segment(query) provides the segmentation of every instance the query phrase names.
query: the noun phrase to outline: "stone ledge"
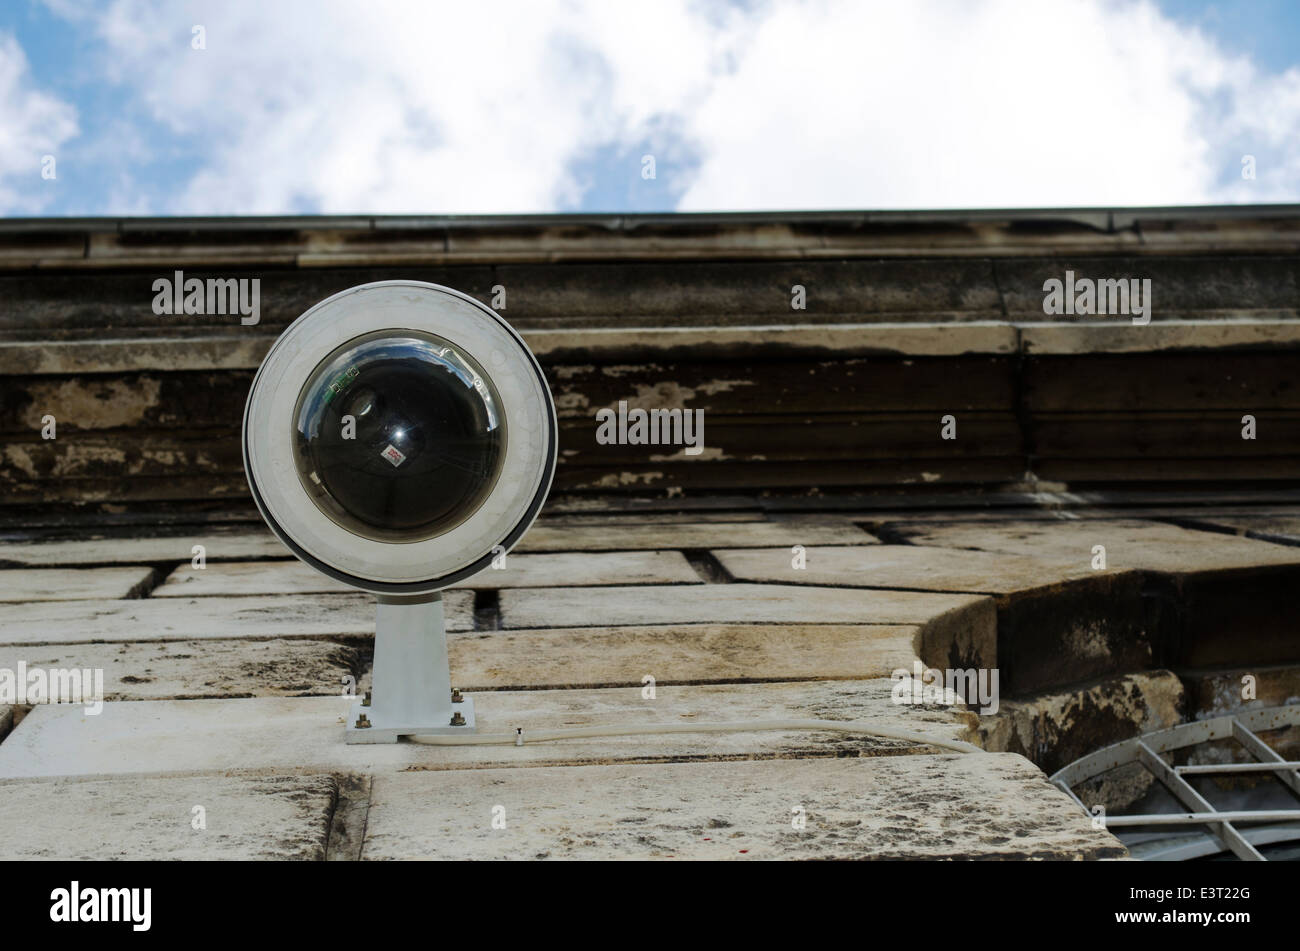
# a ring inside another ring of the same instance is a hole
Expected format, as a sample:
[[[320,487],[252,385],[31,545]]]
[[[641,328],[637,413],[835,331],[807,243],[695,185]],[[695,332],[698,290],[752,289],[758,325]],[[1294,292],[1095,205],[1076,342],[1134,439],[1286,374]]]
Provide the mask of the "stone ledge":
[[[858,211],[594,215],[584,214],[453,216],[279,216],[269,217],[13,219],[0,225],[0,267],[12,269],[214,265],[226,262],[348,266],[412,263],[602,260],[708,260],[714,258],[979,257],[1118,254],[1293,253],[1300,247],[1295,206],[1258,205],[1171,208],[988,209],[944,211]]]
[[[510,554],[500,569],[490,567],[458,584],[455,589],[495,589],[521,587],[563,587],[593,585],[669,584],[699,584],[704,582],[680,552],[668,550],[610,551],[595,559],[580,553]],[[214,562],[199,571],[187,564],[176,567],[150,596],[155,598],[236,596],[349,592],[356,590],[325,575],[297,559],[284,561]]]
[[[0,570],[0,603],[18,603],[63,600],[97,600],[134,598],[147,588],[153,576],[152,568],[143,566],[109,566],[87,569],[52,568],[48,569],[20,569]]]
[[[572,627],[637,624],[652,621],[664,624],[752,623],[881,624],[923,624],[952,609],[972,606],[982,599],[977,596],[868,589],[752,584],[681,586],[671,589],[612,587],[569,588],[559,592],[543,589],[512,589],[501,592],[501,618],[506,628]],[[661,593],[649,611],[640,600]]]
[[[958,754],[859,759],[600,766],[385,775],[375,778],[362,859],[670,859],[723,860],[804,859],[1090,859],[1126,857],[1128,851],[1108,832],[1092,829],[1090,820],[1031,764],[1012,754]],[[499,805],[505,828],[492,828],[493,810]],[[794,828],[795,809],[802,809],[803,829]]]
[[[450,648],[455,682],[475,690],[484,732],[592,724],[813,717],[857,719],[1016,752],[1042,762],[1178,719],[1183,684],[1165,669],[1156,630],[1136,625],[1117,650],[1098,655],[1098,639],[1053,640],[1084,590],[1106,616],[1124,613],[1155,581],[1183,595],[1202,627],[1218,617],[1202,600],[1232,606],[1223,585],[1267,609],[1300,563],[1296,547],[1126,517],[1052,518],[896,519],[872,515],[678,517],[661,525],[655,516],[572,516],[539,526],[541,547],[568,543],[594,552],[519,556],[521,564],[578,563],[588,584],[558,590],[502,587],[496,600],[506,629],[473,631],[473,593],[453,591]],[[560,789],[557,767],[608,770],[619,790],[632,763],[667,769],[734,768],[742,785],[750,769],[770,765],[773,777],[806,775],[815,793],[823,764],[892,759],[945,759],[914,743],[818,733],[692,734],[597,738],[515,747],[346,747],[341,740],[344,697],[284,698],[286,691],[335,693],[333,681],[361,667],[374,616],[366,595],[241,595],[225,588],[208,597],[58,602],[0,607],[0,617],[44,623],[27,632],[40,643],[0,648],[0,657],[65,666],[104,666],[116,697],[97,718],[76,707],[36,706],[0,746],[0,783],[39,786],[63,775],[128,782],[159,775],[264,777],[321,773],[375,779],[378,798],[390,779],[437,793],[454,773],[471,793],[492,774],[537,773],[537,789]],[[1045,671],[1074,685],[1004,681],[998,715],[979,717],[961,705],[897,705],[888,674],[920,660],[935,667]],[[909,838],[896,823],[822,835],[806,848],[767,836],[745,803],[737,812],[757,846],[739,857],[930,857],[929,846]],[[573,814],[604,833],[587,840],[562,835],[527,852],[550,832],[511,841],[510,855],[619,857],[638,844],[622,835],[621,815],[584,807]],[[1111,857],[1055,829],[1045,850],[982,838],[957,818],[924,842],[950,840],[951,851],[966,857]],[[592,586],[590,579],[608,576],[604,538],[650,546],[630,553],[637,565],[700,571],[693,583]],[[713,808],[716,779],[679,810],[646,813],[648,830],[733,820]],[[649,846],[676,857],[713,857],[715,837],[656,831]],[[90,541],[105,559],[115,550],[169,557],[187,538]],[[1235,673],[1193,666],[1179,673],[1202,694],[1227,691]],[[445,838],[468,854],[490,855],[503,842],[468,826]],[[223,561],[210,550],[212,582],[225,566],[247,575],[277,567],[302,580],[288,562]],[[436,817],[408,803],[390,814],[425,843]],[[561,803],[535,793],[516,818],[546,826]],[[790,569],[787,542],[811,537],[821,531],[831,544],[809,546],[807,570]],[[208,536],[223,553],[274,540],[255,532]],[[917,775],[917,796],[947,793],[956,776]],[[1092,539],[1107,543],[1111,569],[1094,573],[1087,565]],[[1273,696],[1294,679],[1288,667],[1262,676],[1260,689]],[[20,548],[58,563],[74,542]],[[271,695],[253,699],[169,700],[174,696],[230,696],[243,692]],[[342,814],[363,814],[366,793],[353,791]],[[389,837],[364,857],[400,857]],[[657,700],[642,698],[642,675],[657,679]],[[1101,660],[1093,682],[1081,682],[1088,657]],[[1009,774],[1000,780],[1007,796],[1022,788]],[[344,851],[354,859],[363,849],[355,834]],[[883,773],[860,773],[863,782],[885,782]],[[690,785],[689,776],[663,773],[667,781]],[[876,526],[886,544],[853,522]],[[1278,632],[1252,621],[1276,645]],[[835,801],[848,795],[825,779]],[[895,543],[924,536],[928,546]],[[296,684],[296,670],[317,672]],[[7,638],[23,629],[6,622]]]
[[[264,696],[339,696],[350,678],[359,685],[365,677],[364,651],[357,646],[310,638],[283,638],[262,640],[229,639],[28,645],[24,647],[0,646],[0,669],[16,670],[19,663],[46,669],[102,669],[105,701],[225,698]]]
[[[455,682],[463,690],[547,688],[622,687],[640,684],[645,676],[653,676],[657,684],[696,684],[852,680],[889,677],[894,670],[913,668],[918,627],[909,625],[765,624],[705,624],[701,625],[651,625],[472,632],[450,635],[447,646]]]
[[[201,777],[129,779],[84,782],[65,780],[6,785],[0,795],[0,860],[73,860],[77,861],[136,860],[324,860],[338,789],[332,776],[226,777],[213,775]],[[200,817],[206,828],[193,828]]]
[[[1294,349],[1300,345],[1300,312],[1217,319],[1163,319],[1141,327],[1117,322],[1069,322],[934,320],[900,323],[831,322],[822,324],[709,327],[655,326],[609,329],[566,328],[521,330],[526,342],[543,362],[582,359],[666,359],[689,355],[695,360],[718,355],[734,360],[748,354],[837,358],[1030,354],[1034,355],[1254,349]],[[263,332],[237,335],[194,333],[184,335],[48,341],[0,340],[0,373],[12,376],[153,371],[255,370],[277,336]]]
[[[156,642],[206,639],[301,637],[367,637],[373,635],[376,614],[373,597],[360,593],[343,594],[321,594],[310,597],[287,595],[216,598],[56,601],[0,606],[0,645],[32,645],[107,642]],[[472,591],[450,591],[443,597],[447,624],[450,631],[474,629]]]
[[[87,716],[81,706],[37,705],[0,746],[0,780],[65,776],[100,777],[241,771],[284,774],[303,772],[395,772],[403,770],[454,770],[485,767],[768,757],[911,755],[932,751],[921,744],[872,737],[807,731],[718,734],[657,734],[565,740],[513,746],[344,745],[344,718],[354,699],[332,698],[109,702],[98,716]],[[475,699],[480,733],[503,733],[577,726],[805,718],[870,719],[887,728],[925,733],[944,739],[966,740],[973,734],[976,718],[961,705],[899,705],[892,701],[892,681],[882,680],[658,687],[656,700],[643,699],[640,682],[621,689],[539,690],[479,693]]]

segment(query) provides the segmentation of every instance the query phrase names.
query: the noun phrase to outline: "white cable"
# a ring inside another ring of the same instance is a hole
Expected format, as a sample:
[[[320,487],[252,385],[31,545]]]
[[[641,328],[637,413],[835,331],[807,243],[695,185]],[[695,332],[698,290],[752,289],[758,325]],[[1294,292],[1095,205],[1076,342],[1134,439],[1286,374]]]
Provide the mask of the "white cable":
[[[449,735],[422,735],[409,737],[413,742],[443,746],[478,745],[509,745],[577,738],[679,733],[720,733],[766,731],[828,731],[863,734],[945,748],[964,753],[981,753],[986,752],[973,744],[904,731],[886,729],[861,721],[845,721],[814,719],[792,719],[683,723],[655,723],[597,726],[531,731],[518,729],[513,733]]]

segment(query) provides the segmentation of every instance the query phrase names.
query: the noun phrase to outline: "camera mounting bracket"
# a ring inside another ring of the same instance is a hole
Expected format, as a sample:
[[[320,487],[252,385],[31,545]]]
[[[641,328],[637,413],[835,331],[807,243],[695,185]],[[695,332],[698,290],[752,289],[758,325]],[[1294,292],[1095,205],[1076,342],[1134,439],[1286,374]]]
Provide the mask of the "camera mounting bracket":
[[[425,595],[404,597],[381,595],[378,602],[370,700],[353,705],[347,718],[345,738],[348,744],[397,742],[401,736],[475,733],[473,699],[452,693],[441,592]]]

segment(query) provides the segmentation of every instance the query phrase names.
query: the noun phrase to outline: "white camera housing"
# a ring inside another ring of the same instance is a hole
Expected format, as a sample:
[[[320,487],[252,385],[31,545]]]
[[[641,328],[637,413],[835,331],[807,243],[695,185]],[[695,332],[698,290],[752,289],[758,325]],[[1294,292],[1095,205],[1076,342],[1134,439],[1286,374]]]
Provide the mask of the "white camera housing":
[[[534,521],[550,489],[557,453],[557,426],[553,400],[540,367],[520,336],[495,312],[469,296],[440,285],[411,281],[385,281],[353,287],[316,304],[290,325],[270,349],[251,386],[243,422],[243,461],[255,504],[272,530],[297,557],[333,578],[379,596],[372,701],[359,704],[348,719],[348,742],[389,742],[405,734],[473,731],[472,700],[451,696],[439,591],[479,572],[514,545]]]

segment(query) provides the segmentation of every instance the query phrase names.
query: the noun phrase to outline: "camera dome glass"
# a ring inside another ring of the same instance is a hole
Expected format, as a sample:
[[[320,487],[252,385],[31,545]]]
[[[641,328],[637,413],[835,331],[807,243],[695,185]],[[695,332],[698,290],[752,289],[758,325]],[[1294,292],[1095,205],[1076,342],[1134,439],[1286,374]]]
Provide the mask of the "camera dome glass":
[[[294,454],[300,480],[315,504],[338,525],[357,535],[378,541],[417,542],[444,533],[472,516],[496,484],[505,454],[505,423],[497,395],[489,379],[474,360],[445,339],[418,331],[392,330],[358,336],[329,354],[314,370],[300,394],[294,413]]]

